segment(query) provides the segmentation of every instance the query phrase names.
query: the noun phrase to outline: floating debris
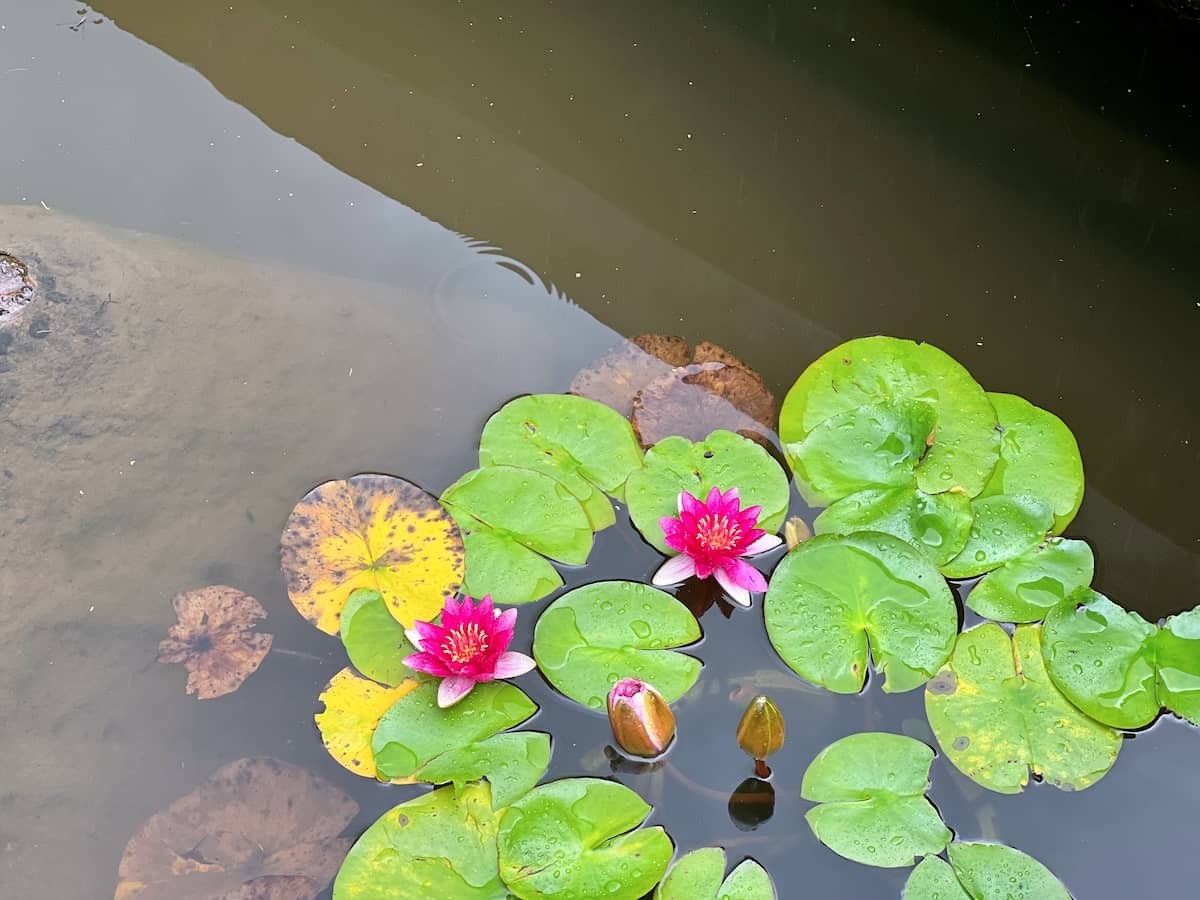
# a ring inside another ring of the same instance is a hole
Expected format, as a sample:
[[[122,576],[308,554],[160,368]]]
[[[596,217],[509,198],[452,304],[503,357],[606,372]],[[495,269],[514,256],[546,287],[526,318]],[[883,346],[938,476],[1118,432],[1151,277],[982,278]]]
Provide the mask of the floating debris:
[[[4,326],[17,319],[26,306],[36,297],[36,280],[25,263],[8,253],[0,252],[0,326]]]
[[[211,586],[177,595],[172,602],[180,621],[171,627],[167,638],[160,643],[158,660],[164,663],[181,663],[188,669],[187,694],[196,694],[199,699],[213,699],[236,691],[248,676],[258,669],[271,647],[273,635],[250,631],[257,621],[266,617],[266,611],[256,599],[234,588],[226,586]]]

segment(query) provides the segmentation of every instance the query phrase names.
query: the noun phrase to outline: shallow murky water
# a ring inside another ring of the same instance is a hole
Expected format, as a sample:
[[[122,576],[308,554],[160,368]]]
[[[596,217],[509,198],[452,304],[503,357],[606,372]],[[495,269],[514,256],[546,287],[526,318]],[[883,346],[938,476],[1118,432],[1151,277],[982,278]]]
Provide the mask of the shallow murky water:
[[[0,248],[36,262],[42,292],[0,336],[0,896],[74,899],[109,896],[123,844],[145,819],[231,760],[260,754],[298,763],[354,793],[362,827],[414,789],[366,785],[327,758],[310,721],[322,685],[343,664],[340,645],[316,633],[289,606],[278,569],[277,539],[291,505],[317,481],[359,471],[392,471],[438,491],[472,466],[479,425],[509,396],[558,389],[623,333],[666,331],[729,345],[782,393],[811,358],[844,338],[877,331],[933,341],[963,361],[988,388],[1016,391],[1062,415],[1076,432],[1089,471],[1088,496],[1071,532],[1096,547],[1098,588],[1152,618],[1194,606],[1200,574],[1195,471],[1200,455],[1194,343],[1200,332],[1200,178],[1190,109],[1179,109],[1154,53],[1083,79],[1067,25],[996,8],[976,21],[930,18],[899,5],[655,4],[444,3],[112,0],[87,13],[59,0],[10,0],[0,7],[0,79],[6,125],[0,155]],[[777,760],[775,817],[752,832],[729,822],[728,794],[750,771],[731,738],[747,683],[771,656],[758,610],[723,619],[715,608],[703,616],[705,675],[684,703],[670,771],[616,776],[646,795],[682,849],[718,842],[769,867],[785,897],[897,897],[905,874],[856,866],[816,844],[803,822],[798,779],[815,752],[844,733],[879,728],[929,739],[920,695],[835,697],[786,678],[770,686],[789,720],[789,743]],[[1199,795],[1196,731],[1168,720],[1127,742],[1111,775],[1077,795],[1037,786],[1017,798],[987,794],[938,759],[930,794],[959,836],[1002,839],[1043,859],[1082,899],[1180,893]],[[201,703],[183,695],[184,672],[154,662],[177,590],[230,582],[261,599],[278,649],[235,695]],[[525,687],[542,708],[536,725],[557,735],[551,775],[606,772],[607,726],[535,682]],[[567,582],[648,575],[659,556],[618,527],[600,534],[591,564]],[[688,740],[703,723],[725,722],[730,740]]]

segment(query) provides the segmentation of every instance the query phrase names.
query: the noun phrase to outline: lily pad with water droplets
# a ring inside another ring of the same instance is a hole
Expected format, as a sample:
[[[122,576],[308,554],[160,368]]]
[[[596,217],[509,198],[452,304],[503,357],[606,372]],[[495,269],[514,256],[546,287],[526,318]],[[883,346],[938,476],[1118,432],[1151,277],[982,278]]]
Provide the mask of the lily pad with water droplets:
[[[965,603],[980,616],[1002,622],[1025,623],[1038,621],[1045,617],[1047,611],[1076,590],[1090,584],[1094,574],[1094,556],[1087,542],[1054,537],[991,571],[972,588]]]
[[[505,900],[510,896],[499,877],[497,842],[497,819],[487,782],[467,784],[459,793],[451,786],[443,787],[396,806],[371,825],[350,850],[334,884],[333,900],[376,900],[382,898],[452,898],[466,900]]]
[[[846,534],[858,531],[873,531],[891,534],[918,549],[935,565],[943,565],[959,553],[967,541],[972,522],[971,502],[964,493],[956,491],[930,495],[916,488],[914,482],[904,487],[869,489],[848,496],[836,502],[819,515],[814,522],[815,533],[835,533]]]
[[[952,651],[959,621],[953,595],[935,567],[922,554],[898,538],[877,532],[861,532],[849,535],[821,535],[801,544],[783,559],[772,576],[763,607],[769,639],[785,663],[801,677],[839,693],[854,693],[862,689],[867,674],[868,652],[885,678],[884,691],[903,692],[920,686],[942,666]]]
[[[929,781],[929,770],[935,754],[926,744],[902,735],[883,733],[859,733],[840,739],[822,750],[805,771],[801,789],[802,798],[819,803],[806,813],[806,820],[819,840],[839,855],[861,863],[884,867],[911,866],[916,857],[940,852],[953,836],[925,795]]]
[[[511,892],[521,899],[551,897],[561,900],[592,900],[603,897],[613,900],[636,900],[652,890],[665,873],[673,852],[672,842],[661,827],[638,828],[652,808],[630,789],[615,782],[593,778],[569,778],[538,786],[502,812],[498,840],[501,877]]]
[[[555,478],[534,471],[506,466],[490,466],[467,473],[444,492],[441,500],[461,526],[467,550],[464,591],[473,596],[491,595],[496,602],[512,604],[538,599],[561,584],[561,578],[542,556],[571,565],[584,565],[592,546],[593,534],[587,515],[575,496]]]
[[[1018,396],[1001,393],[989,393],[988,397],[996,411],[1001,434],[999,462],[981,496],[1028,494],[1039,497],[1051,506],[1054,517],[1053,534],[1061,534],[1077,513],[1084,495],[1084,473],[1079,448],[1071,431],[1058,417]]]
[[[393,704],[380,719],[372,739],[372,752],[380,779],[401,779],[439,783],[451,781],[459,786],[482,777],[490,779],[494,803],[502,807],[531,789],[544,773],[549,760],[549,735],[536,732],[500,733],[521,724],[537,711],[537,706],[518,688],[501,680],[480,684],[454,706],[444,709],[437,707],[438,682],[429,680]]]
[[[869,337],[851,340],[825,353],[803,372],[785,398],[780,415],[780,436],[789,452],[826,421],[864,407],[878,404],[923,402],[931,405],[937,413],[937,428],[933,442],[916,467],[918,486],[928,493],[940,493],[958,487],[974,498],[988,482],[999,457],[996,413],[982,388],[959,363],[932,345],[887,337]]]
[[[914,868],[906,881],[902,894],[902,900],[973,900],[960,883],[951,865],[939,856],[927,856]]]
[[[1081,590],[1056,606],[1047,615],[1044,630],[1044,654],[1049,676],[1070,701],[1094,719],[1116,728],[1135,729],[1152,723],[1163,706],[1200,725],[1200,607],[1167,619],[1161,628],[1124,609],[1095,591]]]
[[[671,595],[640,583],[614,581],[597,583],[578,588],[556,599],[541,615],[534,630],[533,654],[543,674],[557,690],[574,700],[596,710],[603,710],[608,690],[621,678],[634,677],[652,684],[668,702],[674,702],[694,684],[701,670],[701,661],[670,649],[690,644],[701,638],[700,628],[694,616]]]
[[[976,498],[972,503],[973,522],[965,545],[955,557],[940,567],[946,578],[963,579],[983,574],[1021,556],[1034,548],[1044,540],[1053,523],[1053,514],[1049,505],[1033,495],[995,495]]]
[[[1018,850],[1001,844],[956,842],[950,845],[947,852],[956,876],[972,900],[1071,900],[1068,890],[1041,862]]]
[[[403,659],[416,652],[405,636],[404,628],[391,615],[379,592],[367,589],[359,589],[350,596],[342,612],[340,627],[342,640],[352,663],[360,673],[382,684],[396,686],[407,679],[420,678],[403,664]]]
[[[598,531],[616,522],[612,506],[605,493],[620,497],[629,474],[642,465],[642,452],[628,420],[604,404],[580,396],[548,394],[521,397],[506,404],[487,421],[480,439],[480,466],[503,465],[532,470],[548,475],[564,485],[581,504],[588,516],[593,531]]]
[[[934,431],[938,414],[930,403],[910,400],[887,400],[842,412],[820,423],[801,440],[785,447],[801,495],[811,506],[825,506],[866,489],[882,490],[915,485],[915,469],[927,449],[927,441]]]
[[[926,687],[926,711],[931,728],[948,759],[966,775],[984,787],[1000,793],[1020,793],[1032,774],[1064,790],[1084,790],[1104,776],[1115,762],[1122,742],[1119,734],[1082,713],[1053,685],[1042,659],[1042,626],[1018,625],[1012,638],[998,625],[989,622],[962,633],[949,663]]]
[[[706,440],[694,443],[682,437],[667,437],[646,452],[644,467],[631,474],[626,486],[626,498],[632,520],[647,541],[662,553],[676,553],[666,545],[659,518],[678,515],[678,493],[685,490],[703,500],[714,486],[724,491],[738,487],[742,507],[762,506],[758,526],[773,534],[781,527],[789,504],[788,478],[779,465],[761,446],[750,440],[728,431],[714,431]]]
[[[753,859],[745,859],[725,878],[726,856],[721,848],[709,847],[692,851],[677,860],[654,893],[655,900],[775,900],[776,894],[769,874]]]

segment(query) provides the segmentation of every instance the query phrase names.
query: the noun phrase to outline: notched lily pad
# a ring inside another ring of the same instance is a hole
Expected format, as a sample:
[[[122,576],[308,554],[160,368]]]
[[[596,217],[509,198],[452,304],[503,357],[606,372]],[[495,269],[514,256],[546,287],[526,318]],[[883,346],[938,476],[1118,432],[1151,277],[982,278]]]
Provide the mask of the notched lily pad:
[[[725,878],[726,856],[722,848],[708,847],[689,852],[674,863],[667,875],[655,890],[654,900],[775,900],[776,894],[770,876],[758,863],[751,859],[744,860]]]
[[[271,759],[253,758],[228,763],[193,791],[150,818],[128,842],[119,865],[115,900],[259,900],[314,900],[333,877],[352,841],[338,836],[359,811],[356,802],[340,790],[303,769]]]
[[[1053,685],[1042,659],[1042,626],[1018,624],[1012,639],[1000,626],[989,622],[962,633],[948,664],[926,687],[926,710],[931,728],[948,759],[966,775],[984,787],[1002,793],[1019,793],[1029,781],[1030,773],[1063,790],[1083,790],[1102,778],[1115,763],[1121,744],[1120,734],[1083,714]]]
[[[1046,617],[1044,655],[1050,677],[1070,701],[1094,719],[1116,728],[1135,729],[1149,725],[1164,706],[1195,724],[1200,724],[1200,608],[1167,619],[1161,628],[1124,609],[1097,592],[1085,589],[1077,592],[1052,609]]]
[[[717,362],[704,362],[674,369],[646,385],[635,398],[632,415],[633,427],[643,447],[650,447],[671,436],[680,436],[698,442],[717,429],[737,432],[763,443],[771,443],[777,418],[775,398],[758,375],[745,367]]]
[[[951,865],[939,856],[927,856],[914,868],[906,881],[902,894],[902,900],[973,900],[960,883]]]
[[[402,663],[407,656],[416,652],[405,636],[404,628],[390,613],[380,593],[370,589],[360,589],[352,593],[343,610],[340,626],[342,640],[351,661],[360,673],[384,685],[394,686],[417,676]]]
[[[940,567],[946,578],[965,579],[986,573],[1032,550],[1044,540],[1053,523],[1053,514],[1049,505],[1039,498],[1026,494],[1016,495],[993,495],[977,498],[971,503],[973,520],[966,543],[955,557]]]
[[[600,582],[569,591],[546,608],[534,628],[533,653],[543,674],[556,689],[577,702],[598,711],[604,709],[607,692],[618,679],[631,677],[651,683],[669,702],[674,702],[694,684],[702,668],[699,660],[671,649],[694,643],[702,636],[695,617],[669,594],[636,582]]]
[[[345,480],[325,482],[307,494],[290,514],[282,538],[282,566],[291,600],[304,617],[328,634],[338,634],[342,609],[351,593],[364,587],[380,592],[396,620],[410,628],[415,619],[432,620],[448,596],[458,590],[464,576],[463,541],[455,522],[434,497],[410,482],[386,475],[364,474]]]
[[[820,804],[806,812],[806,819],[818,839],[839,855],[857,862],[882,867],[911,866],[916,857],[940,852],[953,836],[925,795],[929,782],[929,770],[935,754],[922,742],[902,735],[883,733],[859,733],[840,739],[820,752],[806,770],[800,791],[803,798]]]
[[[1027,854],[1005,845],[986,843],[955,842],[948,847],[948,855],[955,874],[971,900],[1071,900],[1068,890],[1042,863]]]
[[[266,617],[266,611],[256,599],[235,588],[224,586],[212,586],[178,594],[172,601],[179,622],[169,628],[168,638],[159,643],[158,660],[164,663],[182,663],[188,671],[187,694],[196,694],[199,699],[213,699],[236,691],[250,674],[257,670],[271,647],[273,635],[251,631],[257,621]]]
[[[592,778],[569,778],[538,786],[506,809],[501,815],[498,839],[501,880],[522,900],[552,896],[568,900],[590,900],[602,897],[618,900],[636,900],[650,891],[664,875],[674,850],[670,839],[661,827],[637,828],[652,808],[631,790],[615,782]]]
[[[314,717],[326,749],[337,762],[352,772],[365,777],[378,777],[371,746],[372,736],[383,715],[393,704],[422,683],[415,678],[407,679],[392,687],[386,687],[357,675],[351,668],[345,668],[333,677],[319,697],[326,709]]]
[[[1094,575],[1094,558],[1091,548],[1085,541],[1051,538],[990,572],[971,589],[965,603],[980,616],[1002,622],[1026,623],[1040,621],[1050,609],[1078,589],[1089,586]]]
[[[822,535],[805,542],[787,554],[773,573],[763,607],[769,640],[786,664],[801,677],[838,693],[855,693],[864,687],[869,651],[885,680],[884,691],[899,692],[915,689],[937,672],[951,653],[958,627],[957,607],[948,586],[935,567],[910,545],[892,536],[874,532],[861,532],[849,535]]]

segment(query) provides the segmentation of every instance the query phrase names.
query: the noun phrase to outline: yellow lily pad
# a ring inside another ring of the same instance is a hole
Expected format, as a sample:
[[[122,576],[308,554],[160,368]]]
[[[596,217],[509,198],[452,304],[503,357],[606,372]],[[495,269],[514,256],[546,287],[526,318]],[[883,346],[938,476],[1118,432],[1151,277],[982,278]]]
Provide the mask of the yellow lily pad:
[[[406,679],[394,687],[386,687],[360,676],[347,666],[332,678],[319,698],[325,705],[325,710],[314,717],[326,749],[337,762],[350,771],[365,777],[378,777],[371,745],[373,734],[384,713],[396,702],[422,683],[416,679]],[[401,779],[392,783],[411,783],[411,779]]]
[[[464,549],[459,527],[433,496],[408,481],[386,475],[364,474],[346,480],[330,481],[316,487],[301,500],[290,515],[282,539],[282,566],[293,605],[311,622],[327,634],[339,633],[341,612],[352,592],[361,588],[379,591],[393,616],[408,628],[416,619],[433,620],[448,596],[458,591],[464,575]]]

